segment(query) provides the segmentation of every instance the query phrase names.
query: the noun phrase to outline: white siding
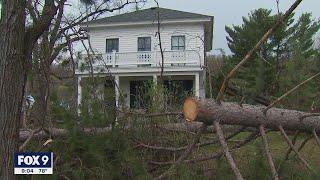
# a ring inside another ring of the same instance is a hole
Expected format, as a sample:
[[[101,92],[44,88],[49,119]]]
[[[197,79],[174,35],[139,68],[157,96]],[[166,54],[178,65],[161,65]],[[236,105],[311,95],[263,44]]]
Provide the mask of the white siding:
[[[159,51],[158,41],[158,37],[156,36],[157,28],[157,23],[152,25],[127,26],[113,27],[98,27],[90,29],[90,39],[92,46],[94,50],[100,53],[105,53],[106,45],[106,39],[111,38],[119,38],[119,52],[137,52],[137,41],[138,37],[150,36],[152,45],[151,50],[154,51]],[[201,58],[201,64],[203,65],[204,46],[203,42],[204,36],[204,27],[202,24],[188,23],[183,24],[161,24],[161,35],[163,50],[166,51],[171,51],[171,36],[178,35],[184,35],[186,38],[186,50],[194,50],[198,51]]]

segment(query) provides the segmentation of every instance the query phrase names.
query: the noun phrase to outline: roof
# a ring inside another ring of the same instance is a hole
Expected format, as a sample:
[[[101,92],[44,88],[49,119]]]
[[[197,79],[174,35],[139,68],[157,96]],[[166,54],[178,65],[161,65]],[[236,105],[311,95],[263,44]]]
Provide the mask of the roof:
[[[137,22],[151,21],[155,21],[155,20],[157,16],[157,12],[159,12],[161,21],[162,20],[168,20],[189,19],[210,19],[214,17],[212,16],[211,16],[181,11],[163,8],[162,8],[152,7],[154,8],[150,8],[122,14],[103,18],[87,22],[88,24],[105,23],[103,24],[114,23]]]

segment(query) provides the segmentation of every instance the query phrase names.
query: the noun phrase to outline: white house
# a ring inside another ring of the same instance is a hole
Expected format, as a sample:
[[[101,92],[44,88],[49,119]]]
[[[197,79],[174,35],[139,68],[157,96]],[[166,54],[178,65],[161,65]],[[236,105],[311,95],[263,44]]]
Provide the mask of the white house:
[[[205,79],[206,75],[205,70],[206,65],[205,54],[212,49],[213,29],[213,16],[202,15],[193,13],[161,8],[151,8],[90,21],[80,26],[88,32],[91,46],[97,59],[92,64],[94,75],[105,76],[113,75],[115,82],[115,97],[116,105],[119,106],[119,92],[123,93],[125,98],[125,105],[129,107],[135,99],[131,95],[137,81],[150,80],[157,82],[161,71],[162,61],[159,45],[158,36],[158,25],[160,24],[160,34],[164,60],[163,69],[164,70],[163,77],[167,79],[186,82],[186,88],[191,88],[195,96],[205,98]],[[88,62],[81,61],[76,72],[78,79],[78,103],[81,104],[81,87],[80,83],[81,79],[89,76],[92,69],[88,67]],[[158,18],[160,23],[158,24]]]

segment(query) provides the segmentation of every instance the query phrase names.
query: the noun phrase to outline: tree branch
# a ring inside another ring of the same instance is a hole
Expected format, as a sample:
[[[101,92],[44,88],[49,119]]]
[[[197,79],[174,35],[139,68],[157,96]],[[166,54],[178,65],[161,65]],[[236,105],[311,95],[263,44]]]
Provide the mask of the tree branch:
[[[213,124],[216,130],[216,133],[220,142],[222,148],[224,152],[226,158],[229,164],[235,175],[237,180],[243,180],[243,178],[232,156],[230,152],[227,144],[224,137],[223,132],[220,125],[218,121],[214,121]]]
[[[313,133],[313,134],[315,138],[318,145],[320,146],[320,140],[314,128]]]
[[[267,157],[269,165],[271,169],[272,175],[272,179],[279,180],[279,177],[275,167],[274,162],[272,156],[272,152],[271,154],[270,150],[266,134],[265,130],[262,124],[259,128],[260,130],[260,134],[261,134],[264,145],[264,147]]]
[[[320,75],[320,72],[310,77],[296,86],[285,93],[280,97],[278,98],[266,107],[267,108],[263,111],[265,115],[267,111],[272,107],[279,102],[284,98],[296,90],[302,86],[316,77]]]
[[[26,47],[25,52],[25,53],[27,56],[31,56],[32,50],[35,43],[42,34],[45,31],[49,29],[50,25],[51,22],[55,15],[57,11],[57,8],[54,3],[54,0],[45,0],[45,4],[43,8],[43,12],[42,14],[38,19],[37,23],[34,23],[32,26],[27,28],[25,34],[25,43],[28,43],[24,46]]]
[[[32,130],[29,136],[25,141],[19,148],[19,151],[22,151],[27,145],[31,140],[33,138],[34,134],[39,132],[41,129],[34,129],[36,130]]]
[[[141,142],[139,142],[138,146],[153,150],[164,151],[175,152],[184,150],[188,148],[188,146],[176,147],[165,147],[149,145],[145,144]],[[218,142],[217,140],[213,140],[204,142],[201,143],[197,143],[195,146],[198,148],[205,146],[214,144]],[[237,130],[231,134],[225,139],[228,140],[234,137],[245,130],[246,129],[245,127],[241,127],[241,128]]]
[[[312,173],[316,174],[316,173],[306,160],[305,160],[294,146],[292,142],[281,125],[279,125],[279,129],[281,133],[285,139],[289,147],[291,147],[291,148],[297,155],[300,160]]]
[[[195,145],[199,140],[203,131],[204,131],[205,127],[205,125],[202,125],[197,134],[194,138],[193,142],[189,145],[187,149],[179,158],[168,170],[156,178],[157,179],[163,179],[172,173],[173,170],[183,161],[190,155]]]
[[[32,0],[27,0],[26,2],[26,6],[28,10],[33,21],[33,23],[37,23],[38,19],[37,12],[36,14],[35,8],[32,4]]]
[[[58,35],[59,28],[61,25],[61,21],[63,16],[64,10],[64,5],[66,1],[67,0],[60,0],[58,6],[58,13],[56,18],[55,19],[55,24],[54,22],[53,27],[51,31],[50,32],[50,38],[49,40],[51,50],[54,47],[55,43],[59,36]]]
[[[69,45],[69,43],[71,43],[82,40],[88,39],[88,37],[86,36],[79,36],[75,37],[71,39],[67,40],[67,42],[65,42],[56,46],[54,49],[52,54],[50,58],[50,64],[52,63],[54,59],[58,56],[61,50]]]
[[[306,118],[309,117],[320,116],[320,113],[310,113],[312,114],[307,114],[300,117],[301,122],[302,121]]]
[[[132,4],[138,3],[140,2],[145,2],[143,1],[136,2],[138,1],[134,0],[136,1],[131,1],[127,0],[126,2],[119,6],[111,9],[107,8],[102,9],[98,9],[95,11],[89,13],[82,17],[79,17],[76,21],[68,23],[68,25],[67,26],[60,29],[59,34],[61,34],[65,32],[65,31],[74,27],[81,24],[82,23],[89,18],[97,14],[101,14],[107,12],[111,12],[122,9],[123,8],[127,5]]]
[[[219,152],[212,154],[200,157],[200,158],[186,160],[183,162],[188,163],[194,163],[201,162],[213,159],[219,158],[224,155],[224,153],[223,151],[219,151]],[[232,151],[236,149],[240,148],[245,145],[247,144],[258,137],[259,137],[259,133],[257,132],[253,132],[244,140],[231,147],[231,149]],[[171,161],[167,162],[159,162],[151,161],[150,164],[159,165],[169,165],[175,163]]]
[[[228,85],[229,80],[235,75],[238,69],[250,59],[252,55],[268,38],[276,29],[282,25],[283,21],[289,17],[289,16],[296,8],[302,1],[303,0],[296,0],[292,6],[288,9],[284,15],[280,17],[277,21],[262,37],[257,43],[246,55],[228,74],[225,78],[220,90],[216,99],[219,104],[222,99],[223,99],[223,95]]]

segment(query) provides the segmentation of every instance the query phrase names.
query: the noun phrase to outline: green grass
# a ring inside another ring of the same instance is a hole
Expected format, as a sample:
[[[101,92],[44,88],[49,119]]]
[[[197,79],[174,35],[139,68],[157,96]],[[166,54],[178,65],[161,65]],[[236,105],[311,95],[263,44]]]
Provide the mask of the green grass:
[[[301,151],[302,156],[307,160],[317,173],[316,175],[311,173],[301,162],[296,156],[294,152],[290,153],[289,160],[283,161],[288,147],[283,137],[277,132],[272,132],[268,134],[268,140],[275,164],[276,168],[280,167],[279,166],[280,162],[283,162],[278,172],[279,176],[283,179],[319,179],[320,175],[320,148],[312,138]],[[272,179],[272,176],[269,165],[267,161],[263,144],[261,138],[259,138],[254,141],[243,147],[233,152],[234,157],[241,172],[245,179],[250,179],[254,180],[257,179],[261,180],[268,179]],[[213,174],[214,179],[234,179],[233,173],[229,167],[224,157],[218,160],[212,161],[210,165],[214,167],[215,171]],[[298,148],[306,136],[301,136],[297,138],[296,147]],[[242,139],[248,135],[248,133],[242,133],[237,136],[232,140],[238,140]],[[213,151],[217,151],[218,147],[215,147],[210,150]],[[209,148],[206,152],[210,152]]]

